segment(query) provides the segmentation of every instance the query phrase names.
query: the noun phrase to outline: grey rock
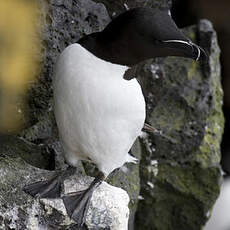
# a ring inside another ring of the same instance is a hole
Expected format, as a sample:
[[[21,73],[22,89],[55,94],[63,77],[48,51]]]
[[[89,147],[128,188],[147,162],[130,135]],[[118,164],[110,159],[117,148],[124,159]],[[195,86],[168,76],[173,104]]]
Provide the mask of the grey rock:
[[[47,229],[79,229],[76,225],[68,216],[63,203],[61,199],[35,199],[26,194],[22,190],[23,186],[37,180],[50,178],[53,174],[53,172],[42,170],[31,166],[26,163],[19,157],[5,155],[1,157],[0,166],[0,204],[0,229],[26,229],[30,230]],[[115,230],[128,229],[129,207],[128,209],[129,198],[128,194],[123,190],[112,186],[104,182],[95,190],[93,195],[86,221],[86,228],[81,229],[111,229]],[[64,182],[64,188],[63,193],[66,194],[84,189],[89,185],[93,178],[87,177],[78,172],[75,175]]]
[[[216,34],[210,22],[202,19],[197,27],[193,26],[183,31],[194,40],[199,38],[200,43],[209,53],[209,63],[205,65],[188,59],[171,57],[164,59],[151,60],[141,65],[137,71],[147,102],[147,121],[156,128],[162,131],[163,135],[148,136],[142,140],[142,159],[140,167],[141,185],[141,195],[144,199],[139,202],[136,218],[136,229],[147,229],[170,230],[174,229],[187,230],[196,230],[201,229],[207,219],[206,215],[215,202],[219,192],[220,171],[219,167],[220,155],[220,144],[223,131],[224,121],[221,108],[223,94],[220,82],[220,76],[219,49]]]
[[[170,8],[172,4],[172,1],[170,0],[162,0],[158,1],[154,0],[122,0],[118,1],[108,0],[94,0],[95,2],[99,2],[104,4],[106,7],[108,11],[111,18],[113,18],[117,16],[121,13],[129,9],[137,7],[150,7],[155,8],[153,7],[164,8]]]
[[[86,220],[86,224],[89,229],[103,229],[107,228],[115,230],[126,229],[128,228],[129,208],[128,209],[129,198],[128,194],[124,190],[120,188],[116,187],[110,185],[105,182],[103,182],[95,191],[92,198],[90,207],[87,216]],[[86,177],[79,177],[71,178],[65,182],[64,190],[66,194],[73,192],[77,190],[82,190],[87,188],[92,180],[92,178]]]
[[[40,10],[38,13],[40,21],[40,26],[43,30],[38,35],[42,39],[41,48],[41,53],[37,54],[36,55],[41,63],[42,70],[39,74],[39,80],[33,84],[30,90],[28,104],[29,102],[28,110],[29,116],[28,125],[32,126],[36,125],[40,127],[42,126],[41,121],[51,119],[51,123],[53,123],[53,116],[46,117],[48,112],[52,111],[52,77],[54,64],[56,61],[57,57],[64,48],[73,43],[86,34],[99,31],[103,29],[107,25],[110,20],[109,16],[104,5],[100,3],[96,3],[90,0],[64,1],[51,1],[39,0]],[[47,132],[46,128],[43,132],[41,128],[39,133],[42,137]]]
[[[37,145],[34,144],[16,136],[2,135],[0,135],[0,158],[5,156],[7,154],[8,157],[20,157],[34,166],[43,169],[50,169],[50,165],[49,163],[52,158],[52,152],[47,146]]]

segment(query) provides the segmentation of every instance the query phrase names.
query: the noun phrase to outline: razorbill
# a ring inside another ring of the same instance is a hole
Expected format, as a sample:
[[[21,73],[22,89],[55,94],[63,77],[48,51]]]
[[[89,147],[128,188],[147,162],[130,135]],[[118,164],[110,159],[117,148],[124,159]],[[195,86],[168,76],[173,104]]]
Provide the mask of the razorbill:
[[[85,36],[76,43],[69,46],[61,53],[57,61],[53,80],[54,100],[54,110],[59,132],[60,140],[64,149],[64,156],[69,166],[76,167],[79,160],[84,160],[92,162],[96,165],[100,172],[88,189],[64,196],[63,199],[68,215],[80,225],[84,223],[92,194],[95,188],[115,169],[119,168],[127,162],[136,162],[135,158],[129,155],[128,152],[144,126],[146,112],[144,99],[140,85],[136,79],[128,80],[124,79],[124,75],[128,68],[144,60],[155,57],[178,56],[191,58],[197,60],[205,58],[205,52],[198,46],[190,41],[178,28],[168,13],[168,9],[135,8],[125,12],[116,18],[102,31]],[[69,173],[61,172],[60,174],[48,181],[38,182],[27,186],[23,189],[32,196],[49,197],[60,197],[60,184]]]

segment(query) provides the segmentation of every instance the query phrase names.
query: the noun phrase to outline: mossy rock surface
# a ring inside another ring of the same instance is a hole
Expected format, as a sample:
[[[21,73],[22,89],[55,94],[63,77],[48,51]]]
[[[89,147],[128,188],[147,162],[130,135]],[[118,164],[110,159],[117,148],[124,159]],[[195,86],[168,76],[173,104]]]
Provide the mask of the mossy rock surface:
[[[219,57],[220,51],[217,42],[216,34],[210,22],[202,19],[197,27],[188,27],[185,31],[193,40],[200,41],[210,53],[209,63],[205,65],[188,59],[171,57],[164,59],[158,59],[143,64],[138,73],[147,100],[147,121],[156,128],[162,131],[163,135],[149,136],[142,142],[142,159],[140,168],[141,184],[141,195],[144,199],[139,202],[136,218],[136,229],[171,230],[177,229],[184,230],[200,230],[207,220],[207,214],[212,207],[219,193],[220,170],[219,166],[220,156],[220,144],[223,131],[224,121],[221,107],[223,94],[220,82],[220,68]]]

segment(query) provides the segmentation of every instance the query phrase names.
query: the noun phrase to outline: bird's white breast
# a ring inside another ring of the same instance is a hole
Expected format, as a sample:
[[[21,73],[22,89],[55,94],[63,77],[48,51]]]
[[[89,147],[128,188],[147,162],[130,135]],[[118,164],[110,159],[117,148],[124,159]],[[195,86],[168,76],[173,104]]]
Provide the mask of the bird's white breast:
[[[59,130],[59,134],[64,147],[66,160],[74,166],[78,160],[85,159],[90,159],[106,174],[119,167],[131,159],[128,152],[136,138],[138,137],[144,124],[145,116],[145,104],[141,89],[136,79],[129,81],[122,79],[127,67],[110,63],[98,58],[89,52],[79,44],[73,44],[65,49],[60,56],[56,66],[54,80],[54,92],[55,114]]]

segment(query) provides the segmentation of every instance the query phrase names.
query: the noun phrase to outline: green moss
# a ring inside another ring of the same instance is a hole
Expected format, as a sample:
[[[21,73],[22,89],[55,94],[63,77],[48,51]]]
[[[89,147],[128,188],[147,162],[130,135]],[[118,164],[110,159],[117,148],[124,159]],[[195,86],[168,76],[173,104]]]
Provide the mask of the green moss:
[[[211,111],[209,115],[206,120],[205,133],[203,140],[196,156],[196,160],[204,167],[208,167],[208,165],[218,165],[220,161],[220,144],[224,127],[224,118],[222,110],[223,98],[223,91],[221,87],[220,78],[220,71],[219,56],[220,52],[217,45],[217,41],[215,39],[214,44],[217,48],[215,55],[211,56],[210,65],[212,70],[210,80],[209,78],[209,83],[212,90],[212,95],[210,96],[211,106]]]
[[[138,210],[141,210],[145,221],[142,220],[138,229],[149,228],[147,229],[172,230],[176,229],[185,230],[195,230],[199,229],[198,226],[203,226],[207,218],[206,214],[215,201],[219,193],[219,187],[212,184],[218,184],[220,173],[219,168],[203,168],[195,163],[184,166],[159,163],[158,166],[158,171],[157,175],[146,168],[141,172],[148,175],[145,183],[141,185],[146,189],[142,190],[142,195],[145,199],[144,201],[140,201]],[[147,206],[152,207],[150,212],[145,212]],[[149,186],[148,183],[152,183],[154,187]]]
[[[173,166],[166,164],[159,164],[159,171],[158,175],[156,179],[156,189],[155,193],[156,205],[160,206],[161,205],[168,206],[164,208],[164,212],[168,213],[169,219],[172,226],[163,227],[162,223],[158,222],[159,226],[156,225],[158,229],[192,229],[197,230],[199,226],[204,225],[206,218],[206,214],[216,199],[219,192],[219,188],[213,186],[214,183],[218,184],[219,172],[218,168],[209,168],[208,170],[205,168],[201,168],[196,165],[193,165],[189,167]]]
[[[212,205],[219,191],[219,187],[213,187],[213,183],[218,183],[218,176],[220,172],[218,168],[202,168],[195,164],[185,167],[181,167],[180,165],[176,166],[172,166],[167,164],[160,164],[158,168],[158,174],[156,180],[163,184],[167,184],[179,192],[180,192],[186,196],[190,196],[199,201],[203,203],[209,207],[210,201]],[[207,211],[209,210],[204,210]]]
[[[206,131],[202,142],[198,151],[196,155],[196,159],[202,166],[203,167],[207,167],[210,165],[218,165],[220,161],[220,143],[223,131],[223,127],[224,121],[223,114],[215,114],[215,115],[208,118],[206,127],[205,131]]]
[[[163,130],[167,129],[169,133],[171,129],[172,130],[180,130],[182,127],[184,123],[185,117],[185,111],[183,107],[180,103],[180,102],[173,100],[172,101],[169,97],[167,101],[162,101],[162,103],[157,106],[154,110],[151,116],[152,117],[157,119],[152,120],[152,123],[154,123],[156,127],[162,130]]]
[[[188,80],[190,81],[196,77],[198,73],[197,71],[197,67],[198,63],[195,61],[194,60],[190,66],[189,71],[188,69],[188,73],[187,77],[188,75]]]

